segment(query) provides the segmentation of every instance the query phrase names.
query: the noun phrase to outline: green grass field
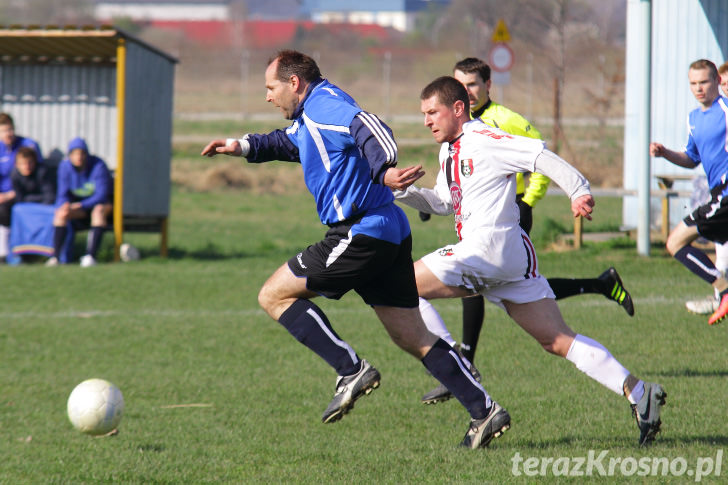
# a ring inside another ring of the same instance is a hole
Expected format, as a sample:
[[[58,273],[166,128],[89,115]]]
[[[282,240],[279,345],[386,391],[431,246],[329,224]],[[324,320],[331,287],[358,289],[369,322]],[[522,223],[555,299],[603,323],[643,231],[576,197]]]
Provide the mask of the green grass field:
[[[467,428],[468,415],[456,401],[425,407],[419,397],[435,384],[418,362],[394,346],[372,312],[353,294],[337,302],[318,300],[339,333],[382,372],[382,387],[363,399],[341,422],[324,426],[319,419],[332,396],[335,373],[264,314],[257,305],[257,290],[271,273],[289,257],[324,234],[308,194],[270,195],[231,191],[196,193],[175,189],[172,200],[169,259],[157,257],[157,236],[130,233],[129,240],[141,249],[143,260],[82,269],[75,265],[48,269],[39,264],[0,268],[0,458],[0,484],[95,483],[173,484],[182,483],[552,483],[617,482],[682,483],[695,481],[694,470],[707,472],[707,458],[716,458],[728,444],[724,405],[726,380],[725,327],[708,327],[707,318],[686,313],[684,299],[706,296],[710,289],[656,246],[650,259],[639,257],[629,240],[586,245],[582,251],[540,253],[540,271],[547,276],[593,277],[614,264],[635,299],[635,318],[601,296],[572,297],[559,303],[566,319],[576,330],[604,343],[635,375],[664,384],[668,394],[661,433],[652,448],[638,449],[636,428],[625,400],[585,377],[570,362],[548,355],[497,308],[489,305],[477,360],[487,390],[512,414],[512,429],[484,450],[467,451],[456,448]],[[91,377],[107,378],[122,388],[127,408],[117,437],[95,439],[76,432],[66,418],[66,399],[76,383]],[[605,449],[609,454],[589,476],[559,477],[563,469],[543,461],[545,476],[528,476],[522,462],[514,475],[514,458],[553,458],[554,464],[589,456],[590,451],[598,456]],[[422,224],[411,210],[415,258],[454,239],[451,219],[441,218]],[[535,214],[535,237],[570,223],[566,198],[553,196],[544,201]],[[617,199],[600,201],[590,230],[617,227],[621,208]],[[439,301],[435,303],[455,335],[460,336],[460,301]],[[658,476],[641,476],[636,464],[663,457],[674,469],[656,468]],[[718,477],[715,468],[701,483],[725,482],[727,463]],[[609,458],[620,460],[610,472]],[[111,236],[105,242],[107,260]]]

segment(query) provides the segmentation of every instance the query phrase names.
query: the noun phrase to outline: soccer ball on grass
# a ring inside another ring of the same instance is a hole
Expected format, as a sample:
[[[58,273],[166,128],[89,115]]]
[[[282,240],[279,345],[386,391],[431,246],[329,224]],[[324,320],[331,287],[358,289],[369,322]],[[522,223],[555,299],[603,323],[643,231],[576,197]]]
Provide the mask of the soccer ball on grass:
[[[68,398],[67,407],[68,416],[73,426],[81,432],[92,435],[102,435],[107,434],[115,430],[119,424],[124,410],[124,400],[121,392],[118,387],[103,379],[90,379],[82,382],[75,387]]]

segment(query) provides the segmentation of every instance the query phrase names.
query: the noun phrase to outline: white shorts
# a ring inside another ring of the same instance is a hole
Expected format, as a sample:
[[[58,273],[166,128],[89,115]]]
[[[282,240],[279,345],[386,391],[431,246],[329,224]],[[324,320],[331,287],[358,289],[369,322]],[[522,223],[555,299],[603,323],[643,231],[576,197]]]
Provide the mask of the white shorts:
[[[554,294],[545,278],[538,273],[538,264],[536,254],[532,244],[526,233],[519,229],[507,228],[501,230],[496,229],[485,233],[480,237],[471,237],[454,245],[446,246],[424,256],[421,260],[435,276],[446,285],[465,289],[481,294],[493,303],[502,306],[502,300],[518,303],[526,303],[548,298],[555,298]]]

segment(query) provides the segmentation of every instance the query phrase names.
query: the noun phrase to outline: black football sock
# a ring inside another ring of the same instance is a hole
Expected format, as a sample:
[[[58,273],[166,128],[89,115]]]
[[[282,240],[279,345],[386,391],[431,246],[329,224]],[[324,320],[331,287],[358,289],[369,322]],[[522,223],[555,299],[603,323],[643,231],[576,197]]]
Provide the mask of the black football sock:
[[[60,259],[61,252],[68,233],[68,229],[66,225],[62,226],[55,226],[54,229],[53,241],[54,249],[54,256],[58,259]]]
[[[572,296],[589,293],[605,294],[604,283],[598,279],[580,279],[558,278],[549,278],[547,280],[553,291],[557,300]]]
[[[279,321],[296,339],[318,355],[336,370],[338,375],[345,376],[353,374],[360,370],[360,359],[352,348],[336,334],[322,310],[309,300],[303,299],[298,299],[280,316]]]
[[[86,252],[90,255],[95,258],[99,248],[103,234],[104,228],[100,227],[91,227],[87,237],[87,247]]]
[[[422,360],[423,364],[431,374],[450,390],[453,394],[468,411],[473,419],[482,419],[490,412],[491,400],[484,388],[472,377],[465,364],[455,350],[439,338]]]
[[[715,267],[713,263],[707,255],[702,251],[692,246],[685,246],[675,253],[674,257],[692,272],[706,281],[711,284],[720,276],[720,272]]]
[[[462,298],[463,316],[463,330],[461,347],[460,348],[462,353],[471,363],[474,362],[474,357],[483,324],[484,316],[484,296],[477,295],[472,297]]]

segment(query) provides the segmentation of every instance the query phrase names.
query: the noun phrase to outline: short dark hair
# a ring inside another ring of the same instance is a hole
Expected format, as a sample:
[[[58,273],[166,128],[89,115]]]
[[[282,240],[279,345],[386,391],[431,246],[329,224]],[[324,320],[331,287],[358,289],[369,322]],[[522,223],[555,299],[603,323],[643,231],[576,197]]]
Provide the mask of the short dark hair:
[[[38,157],[36,152],[32,147],[23,146],[18,149],[16,153],[16,160],[18,155],[22,157],[32,159],[38,165]]]
[[[14,128],[14,123],[13,119],[10,114],[6,113],[2,112],[4,113],[0,113],[0,125],[9,125]]]
[[[457,100],[462,101],[467,109],[469,109],[469,97],[467,91],[461,82],[450,76],[441,76],[430,83],[421,91],[420,99],[425,100],[434,96],[438,97],[439,102],[447,106],[453,106]]]
[[[690,64],[690,69],[700,70],[703,69],[708,69],[712,78],[717,80],[719,77],[718,71],[715,65],[712,61],[705,59],[700,59],[695,61]]]
[[[489,81],[491,76],[491,69],[489,65],[480,59],[472,57],[468,57],[456,63],[452,71],[459,70],[466,74],[475,73],[479,75],[482,79],[485,82]]]
[[[277,72],[277,79],[281,81],[288,81],[292,75],[295,75],[305,82],[310,83],[322,77],[320,70],[313,58],[300,52],[293,50],[280,50],[276,56],[269,59],[268,64],[269,65],[278,59]]]

